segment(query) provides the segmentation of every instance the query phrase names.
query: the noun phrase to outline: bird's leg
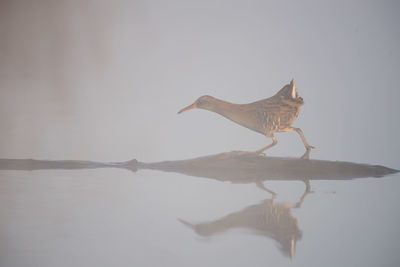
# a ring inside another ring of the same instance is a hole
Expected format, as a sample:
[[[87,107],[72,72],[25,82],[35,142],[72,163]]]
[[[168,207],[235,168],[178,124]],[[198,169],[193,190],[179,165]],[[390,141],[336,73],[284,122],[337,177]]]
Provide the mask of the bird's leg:
[[[275,198],[276,194],[275,192],[271,190],[266,187],[265,186],[261,181],[257,181],[256,183],[255,181],[256,186],[265,191],[270,192],[268,193],[272,194],[273,198]]]
[[[306,196],[310,193],[311,193],[311,189],[310,182],[308,179],[305,179],[303,180],[306,186],[306,189],[302,196],[301,196],[299,200],[295,205],[294,207],[296,208],[300,208]]]
[[[297,132],[300,136],[302,140],[304,145],[305,145],[306,149],[309,150],[315,148],[315,147],[309,145],[306,140],[302,131],[300,128],[296,128],[292,127],[291,130],[293,130]]]
[[[260,154],[264,152],[266,150],[276,145],[277,143],[277,141],[274,135],[272,133],[271,139],[272,137],[272,143],[254,152],[256,154]]]

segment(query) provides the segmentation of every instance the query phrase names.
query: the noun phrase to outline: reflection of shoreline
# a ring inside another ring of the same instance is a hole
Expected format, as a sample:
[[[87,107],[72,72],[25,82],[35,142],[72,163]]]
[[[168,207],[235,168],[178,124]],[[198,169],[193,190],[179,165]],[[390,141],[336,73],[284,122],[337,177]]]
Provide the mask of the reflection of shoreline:
[[[233,183],[255,183],[268,180],[347,180],[356,178],[377,177],[381,177],[399,172],[400,171],[377,165],[361,164],[350,162],[300,159],[296,158],[268,157],[251,154],[231,153],[223,153],[184,160],[156,162],[157,163],[147,163],[139,162],[135,159],[125,162],[105,163],[101,162],[70,160],[57,161],[47,160],[21,159],[0,159],[0,170],[23,170],[70,169],[121,168],[136,171],[142,169],[147,169],[179,173],[199,177],[215,179],[221,181],[229,181]]]
[[[135,171],[142,169],[154,170],[179,173],[191,176],[205,178],[214,179],[220,181],[229,181],[233,183],[254,183],[260,188],[273,194],[276,194],[264,186],[263,182],[270,180],[296,180],[305,182],[306,189],[301,199],[297,205],[300,206],[304,198],[310,191],[310,180],[348,180],[358,178],[376,177],[377,178],[396,173],[400,171],[377,165],[360,164],[351,162],[330,161],[276,157],[269,157],[252,154],[247,154],[235,152],[229,152],[183,160],[148,163],[139,162],[134,159],[129,161],[109,163],[88,161],[68,160],[60,161],[25,159],[0,159],[0,170],[25,170],[66,169],[71,170],[75,169],[120,168]]]
[[[251,154],[243,154],[231,152],[212,155],[185,160],[173,161],[167,161],[155,163],[145,163],[140,168],[182,173],[193,176],[204,177],[215,179],[222,181],[230,181],[234,183],[248,183],[269,180],[347,180],[356,178],[377,177],[382,177],[399,171],[378,165],[361,164],[349,162],[301,159],[297,158],[269,157],[261,156]]]
[[[68,160],[60,161],[25,159],[0,159],[0,170],[25,170],[66,169],[71,170],[75,169],[120,168],[135,171],[142,169],[154,170],[179,173],[191,176],[243,184],[254,183],[260,188],[270,193],[275,194],[263,184],[264,181],[273,180],[296,180],[306,182],[306,191],[303,196],[303,199],[310,190],[309,180],[348,180],[357,178],[376,177],[381,177],[399,172],[400,171],[377,165],[360,164],[349,162],[315,160],[296,158],[269,157],[252,154],[247,154],[235,152],[229,152],[183,160],[148,163],[139,162],[135,159],[124,162],[118,162],[110,163],[87,161]]]
[[[292,206],[288,204],[274,203],[273,199],[268,199],[258,204],[249,206],[240,211],[234,212],[227,215],[216,220],[198,223],[195,224],[181,219],[179,219],[180,222],[189,227],[199,235],[205,237],[213,236],[235,228],[240,228],[249,229],[256,234],[262,236],[275,240],[277,246],[284,255],[293,259],[295,253],[297,241],[301,239],[302,233],[298,226],[297,219],[290,213]]]

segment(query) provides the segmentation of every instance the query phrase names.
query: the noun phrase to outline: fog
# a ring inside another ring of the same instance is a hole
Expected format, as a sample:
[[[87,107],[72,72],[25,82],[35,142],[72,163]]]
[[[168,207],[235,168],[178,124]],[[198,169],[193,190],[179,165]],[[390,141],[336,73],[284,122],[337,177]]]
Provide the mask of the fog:
[[[270,97],[294,78],[305,103],[293,125],[302,129],[309,143],[317,148],[311,151],[311,159],[371,164],[400,169],[399,115],[400,33],[400,4],[396,1],[61,1],[2,1],[0,5],[0,159],[81,160],[116,162],[134,159],[144,162],[187,159],[237,150],[254,151],[272,142],[264,136],[233,123],[220,115],[204,110],[193,110],[177,115],[178,111],[203,95],[210,95],[234,103],[247,103]],[[0,266],[227,266],[322,266],[398,266],[400,259],[397,251],[400,217],[397,211],[399,175],[351,180],[311,181],[311,191],[299,208],[293,208],[288,214],[287,203],[297,203],[304,191],[304,184],[296,181],[268,181],[264,184],[276,192],[275,207],[295,218],[302,233],[293,259],[282,253],[275,239],[237,228],[213,236],[203,237],[176,219],[199,224],[214,222],[231,214],[236,214],[265,203],[269,212],[271,195],[252,184],[234,184],[194,177],[180,173],[167,173],[150,170],[130,171],[106,168],[87,170],[0,170]],[[296,132],[275,134],[279,144],[266,152],[268,157],[300,157],[305,148]]]

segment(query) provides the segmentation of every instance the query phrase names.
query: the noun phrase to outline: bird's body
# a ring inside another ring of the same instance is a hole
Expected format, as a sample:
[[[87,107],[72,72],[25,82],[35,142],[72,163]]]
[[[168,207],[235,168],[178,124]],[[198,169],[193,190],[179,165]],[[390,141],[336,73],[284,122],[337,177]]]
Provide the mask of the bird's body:
[[[179,113],[194,108],[200,108],[209,110],[217,113],[247,128],[262,134],[273,139],[273,143],[257,151],[259,153],[269,148],[277,143],[274,132],[288,132],[294,130],[299,133],[308,152],[312,147],[306,141],[303,134],[299,128],[294,128],[291,126],[299,114],[300,108],[304,103],[303,99],[299,96],[293,79],[290,84],[286,85],[277,93],[272,97],[251,103],[245,104],[234,104],[209,96],[202,96],[193,104],[181,110]]]
[[[247,104],[235,104],[214,98],[215,106],[209,109],[245,127],[269,137],[275,132],[281,132],[290,131],[290,126],[298,116],[302,103],[298,101],[282,100],[274,96],[270,98]]]

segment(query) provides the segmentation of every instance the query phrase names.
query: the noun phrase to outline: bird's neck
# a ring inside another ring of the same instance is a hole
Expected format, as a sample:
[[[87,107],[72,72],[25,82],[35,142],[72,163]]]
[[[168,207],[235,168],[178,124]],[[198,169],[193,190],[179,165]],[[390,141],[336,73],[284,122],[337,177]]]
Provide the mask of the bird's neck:
[[[207,109],[208,110],[215,112],[233,121],[240,123],[241,119],[240,119],[242,107],[243,105],[239,104],[236,104],[214,98],[214,100],[212,103]]]

